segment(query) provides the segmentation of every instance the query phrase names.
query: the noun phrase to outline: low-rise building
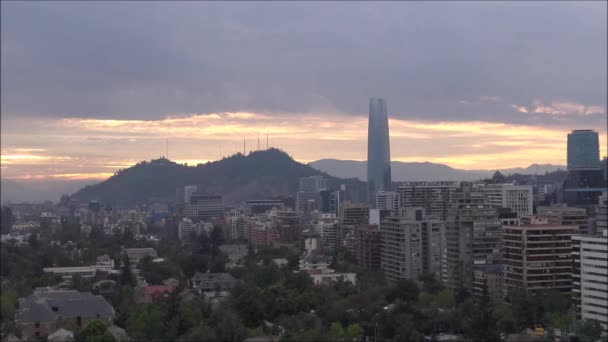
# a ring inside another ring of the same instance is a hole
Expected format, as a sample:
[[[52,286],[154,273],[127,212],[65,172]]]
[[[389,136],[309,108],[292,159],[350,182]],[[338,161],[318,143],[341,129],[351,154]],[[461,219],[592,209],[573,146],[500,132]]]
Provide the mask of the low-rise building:
[[[141,287],[137,289],[135,299],[136,303],[151,303],[155,301],[160,301],[169,299],[171,295],[175,292],[176,287],[168,285],[153,285]]]
[[[227,244],[225,245],[221,245],[219,248],[222,253],[226,254],[229,260],[229,264],[228,265],[233,267],[239,264],[240,261],[248,255],[249,251],[249,246],[245,244]]]
[[[356,284],[356,273],[338,273],[332,272],[330,273],[316,273],[310,274],[311,278],[312,278],[315,285],[327,285],[336,282],[340,281],[349,282],[354,285]]]
[[[144,259],[146,257],[157,258],[158,256],[157,251],[153,248],[128,248],[124,249],[124,253],[126,253],[129,259],[129,261],[131,265],[135,265],[139,264],[140,260]]]
[[[100,320],[108,324],[112,323],[115,316],[114,308],[101,296],[95,295],[89,292],[80,292],[72,290],[51,290],[45,288],[34,290],[34,293],[25,298],[20,298],[18,302],[19,307],[15,315],[15,322],[25,339],[31,339],[42,336],[47,336],[56,331],[61,324],[70,323],[74,324],[79,328],[84,328],[94,320]]]
[[[204,292],[213,291],[224,291],[229,290],[235,287],[239,284],[239,280],[235,278],[228,273],[206,273],[196,272],[192,278],[190,278],[190,287],[195,290],[199,291],[200,293]]]
[[[114,270],[113,265],[93,265],[89,266],[84,266],[62,267],[49,267],[43,268],[44,273],[50,273],[55,275],[60,276],[64,279],[71,279],[75,275],[79,275],[84,278],[89,278],[94,277],[97,272],[110,273]]]

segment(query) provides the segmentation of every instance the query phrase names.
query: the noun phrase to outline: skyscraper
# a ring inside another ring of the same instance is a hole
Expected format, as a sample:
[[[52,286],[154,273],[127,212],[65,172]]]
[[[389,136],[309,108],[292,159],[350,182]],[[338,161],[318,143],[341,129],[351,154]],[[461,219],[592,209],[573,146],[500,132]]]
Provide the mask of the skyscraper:
[[[375,208],[376,204],[376,195],[380,189],[387,191],[391,189],[390,141],[389,143],[389,137],[388,116],[384,99],[376,98],[371,98],[370,103],[368,129],[368,147],[367,170],[368,194],[368,203]]]
[[[583,169],[597,169],[600,167],[599,152],[599,140],[598,133],[592,130],[573,130],[572,133],[568,134],[567,145],[567,166],[568,170]]]

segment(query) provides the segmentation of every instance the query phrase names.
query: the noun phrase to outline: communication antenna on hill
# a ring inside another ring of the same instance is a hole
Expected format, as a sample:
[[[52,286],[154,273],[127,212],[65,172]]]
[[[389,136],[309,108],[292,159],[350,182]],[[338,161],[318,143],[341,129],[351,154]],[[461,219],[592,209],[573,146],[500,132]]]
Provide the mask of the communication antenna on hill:
[[[166,152],[165,157],[168,161],[169,157],[169,141],[167,137],[166,142]]]

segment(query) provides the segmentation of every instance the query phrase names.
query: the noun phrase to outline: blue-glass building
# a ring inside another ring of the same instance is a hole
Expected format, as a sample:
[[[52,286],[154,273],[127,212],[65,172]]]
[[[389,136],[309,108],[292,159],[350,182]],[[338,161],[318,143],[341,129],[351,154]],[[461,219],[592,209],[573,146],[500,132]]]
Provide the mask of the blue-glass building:
[[[367,181],[368,183],[368,202],[374,209],[376,205],[376,195],[380,189],[387,191],[391,189],[391,170],[388,116],[384,99],[376,98],[371,98],[369,112],[368,135]]]
[[[599,150],[599,140],[598,133],[592,130],[573,130],[572,133],[568,134],[567,147],[567,164],[568,170],[587,169],[597,169],[600,167]]]

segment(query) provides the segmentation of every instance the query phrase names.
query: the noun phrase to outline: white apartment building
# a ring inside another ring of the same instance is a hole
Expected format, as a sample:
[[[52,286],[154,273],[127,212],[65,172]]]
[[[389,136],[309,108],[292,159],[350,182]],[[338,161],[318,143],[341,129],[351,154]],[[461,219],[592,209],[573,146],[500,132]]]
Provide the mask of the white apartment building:
[[[477,186],[478,190],[482,192],[484,195],[486,203],[493,205],[497,207],[509,208],[514,212],[518,214],[518,217],[525,216],[531,216],[533,213],[533,198],[534,198],[532,185],[517,185],[507,183],[503,184],[486,184]]]
[[[392,191],[380,191],[376,196],[376,208],[380,210],[396,210],[398,207],[398,196],[396,192]]]
[[[194,225],[191,219],[187,218],[183,218],[178,224],[178,235],[179,239],[183,242],[189,241],[192,233],[194,229]]]
[[[601,234],[595,236],[583,235],[578,235],[572,236],[573,277],[573,296],[575,300],[580,320],[591,319],[598,320],[601,324],[605,332],[608,332],[608,229],[604,229]]]

